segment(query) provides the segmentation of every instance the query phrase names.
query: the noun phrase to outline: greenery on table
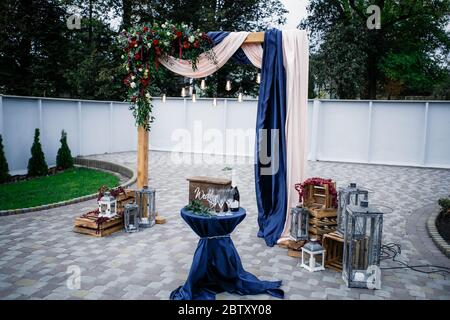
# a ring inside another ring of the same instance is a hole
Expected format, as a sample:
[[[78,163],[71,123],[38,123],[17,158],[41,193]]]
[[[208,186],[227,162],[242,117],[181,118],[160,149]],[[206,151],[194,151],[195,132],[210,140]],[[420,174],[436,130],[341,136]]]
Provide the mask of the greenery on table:
[[[48,168],[39,138],[40,134],[40,130],[37,128],[35,129],[34,140],[31,149],[31,157],[28,162],[28,175],[31,177],[39,176],[43,176],[48,174]]]
[[[36,178],[19,182],[3,184],[0,185],[0,210],[5,210],[31,207],[63,201],[86,195],[92,194],[98,191],[99,186],[105,185],[111,188],[119,185],[119,178],[112,174],[101,171],[85,168],[74,168],[54,175]]]
[[[62,170],[73,168],[74,166],[74,161],[69,147],[67,141],[67,133],[63,130],[62,130],[60,142],[61,142],[61,146],[57,152],[56,165],[58,169],[64,169]]]
[[[186,210],[193,212],[194,214],[206,216],[211,216],[215,215],[213,211],[208,207],[204,205],[201,201],[197,200],[193,200],[185,207],[185,211]]]
[[[2,139],[2,135],[0,135],[0,183],[3,183],[7,181],[9,177],[9,169],[8,165],[4,151],[3,143]]]

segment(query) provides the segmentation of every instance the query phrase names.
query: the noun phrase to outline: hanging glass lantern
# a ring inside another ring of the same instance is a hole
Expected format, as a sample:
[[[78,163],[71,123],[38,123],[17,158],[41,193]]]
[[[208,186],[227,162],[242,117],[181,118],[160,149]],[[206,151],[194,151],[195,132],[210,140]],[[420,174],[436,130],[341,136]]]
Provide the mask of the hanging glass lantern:
[[[153,226],[156,222],[156,212],[155,199],[156,191],[154,188],[150,188],[147,186],[144,186],[141,190],[136,191],[136,201],[138,205],[139,209],[139,223],[140,227],[148,228]]]
[[[117,205],[116,199],[110,194],[107,190],[98,202],[99,215],[97,216],[102,217],[111,218],[117,215],[116,211]]]
[[[345,213],[346,214],[345,223],[346,223],[344,237],[343,265],[342,277],[348,287],[357,288],[380,289],[381,285],[381,277],[380,262],[383,219],[383,213],[376,208],[370,207],[367,200],[361,200],[359,205],[347,205]]]
[[[124,208],[124,223],[125,231],[129,233],[138,232],[139,230],[139,209],[138,205],[134,203],[129,203],[131,204],[126,204]]]
[[[162,96],[162,102],[165,103],[166,103],[166,96],[165,92]]]
[[[324,264],[325,260],[325,250],[316,239],[311,239],[311,241],[306,244],[301,248],[302,252],[301,261],[301,266],[311,272],[325,270]]]
[[[243,96],[242,87],[240,87],[238,91],[238,102],[242,102],[243,100]]]
[[[201,80],[200,88],[201,90],[205,90],[206,88],[206,80],[204,79]]]
[[[350,183],[347,187],[340,189],[338,193],[338,199],[337,222],[337,227],[336,231],[342,235],[344,234],[345,222],[345,210],[346,206],[351,204],[355,205],[359,205],[359,200],[368,200],[368,190],[363,188],[358,188],[356,183]]]
[[[261,83],[261,74],[259,71],[256,77],[256,83],[259,84]]]
[[[308,240],[309,218],[309,212],[306,208],[297,206],[291,209],[291,221],[290,234],[292,238],[296,241],[303,240]]]
[[[227,77],[225,89],[227,90],[225,91],[231,91],[232,87],[231,86],[231,81],[230,77]]]
[[[193,87],[192,92],[192,102],[195,103],[196,103],[197,99],[196,95],[196,91],[195,87]]]

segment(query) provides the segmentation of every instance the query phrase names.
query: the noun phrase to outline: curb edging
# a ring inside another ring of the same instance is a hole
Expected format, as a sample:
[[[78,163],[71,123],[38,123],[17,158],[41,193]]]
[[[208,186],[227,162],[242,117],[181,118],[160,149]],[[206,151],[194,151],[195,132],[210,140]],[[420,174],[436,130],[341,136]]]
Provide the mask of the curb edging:
[[[76,157],[74,160],[74,164],[80,166],[90,168],[106,170],[121,174],[129,179],[124,183],[119,186],[124,188],[129,186],[136,182],[137,178],[136,171],[126,166],[111,162],[100,160],[90,159],[86,158]],[[97,197],[97,193],[87,195],[63,201],[34,207],[14,209],[10,210],[0,210],[0,216],[4,216],[20,214],[30,212],[45,210],[68,205],[77,203],[93,199]]]

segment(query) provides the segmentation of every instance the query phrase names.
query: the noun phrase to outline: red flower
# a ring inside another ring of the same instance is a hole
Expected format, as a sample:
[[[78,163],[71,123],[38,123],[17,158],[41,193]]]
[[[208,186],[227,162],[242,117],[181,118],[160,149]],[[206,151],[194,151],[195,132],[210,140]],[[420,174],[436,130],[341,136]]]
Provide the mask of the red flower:
[[[155,50],[156,55],[160,55],[161,53],[161,51],[159,47],[156,47]]]
[[[146,26],[143,27],[143,32],[146,32],[150,29]]]
[[[132,103],[136,102],[137,97],[136,96],[132,96],[131,98],[131,102],[134,102]]]
[[[187,49],[191,46],[190,45],[188,41],[184,41],[183,47],[186,49]]]
[[[193,45],[194,45],[195,48],[199,48],[199,42],[196,40]]]
[[[124,84],[128,86],[129,85],[129,81],[128,78],[125,78],[123,82]]]
[[[134,56],[134,59],[138,61],[141,59],[141,55],[138,53],[137,52]]]
[[[182,32],[180,31],[176,31],[176,35],[178,38],[182,37]]]
[[[145,87],[149,84],[149,80],[147,79],[141,79],[140,81],[143,86]]]
[[[156,46],[160,43],[159,42],[158,39],[154,39],[153,41],[153,45]]]

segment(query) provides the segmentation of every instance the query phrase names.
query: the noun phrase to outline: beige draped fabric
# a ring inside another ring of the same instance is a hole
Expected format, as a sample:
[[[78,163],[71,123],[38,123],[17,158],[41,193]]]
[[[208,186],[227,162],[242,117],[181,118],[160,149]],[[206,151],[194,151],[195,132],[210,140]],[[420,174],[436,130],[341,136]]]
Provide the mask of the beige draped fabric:
[[[294,185],[304,181],[307,175],[306,171],[307,157],[308,88],[309,60],[309,47],[308,38],[305,30],[283,30],[282,34],[283,48],[283,61],[286,72],[286,123],[285,130],[286,134],[287,190],[287,210],[285,226],[279,241],[287,240],[290,236],[290,232],[291,216],[290,209],[298,204],[298,192],[295,190]]]

